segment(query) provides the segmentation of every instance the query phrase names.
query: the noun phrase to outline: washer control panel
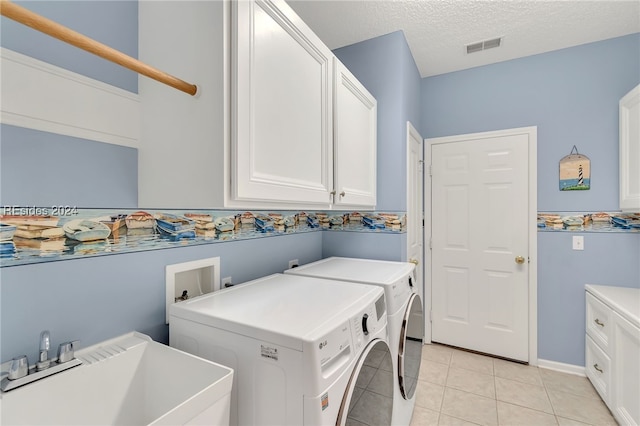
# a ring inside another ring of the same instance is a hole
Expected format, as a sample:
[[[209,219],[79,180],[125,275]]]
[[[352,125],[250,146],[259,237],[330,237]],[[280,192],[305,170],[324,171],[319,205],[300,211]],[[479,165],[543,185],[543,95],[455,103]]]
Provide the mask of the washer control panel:
[[[313,367],[304,369],[305,394],[317,395],[340,377],[351,362],[359,357],[362,351],[371,340],[378,338],[387,339],[387,330],[386,299],[381,288],[375,299],[366,304],[360,305],[360,309],[355,308],[339,323],[328,323],[330,330],[303,343],[303,365]]]
[[[356,351],[360,349],[365,344],[386,324],[386,312],[384,295],[381,295],[378,300],[356,315],[352,316],[351,321],[353,340]]]

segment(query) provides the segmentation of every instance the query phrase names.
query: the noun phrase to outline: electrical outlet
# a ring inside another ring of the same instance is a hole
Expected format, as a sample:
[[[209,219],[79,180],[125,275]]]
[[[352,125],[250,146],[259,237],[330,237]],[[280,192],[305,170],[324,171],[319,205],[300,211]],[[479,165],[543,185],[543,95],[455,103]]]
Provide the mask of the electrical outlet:
[[[233,285],[232,282],[232,277],[230,276],[228,277],[224,277],[221,282],[223,288],[231,287]]]
[[[584,237],[582,236],[573,236],[572,245],[573,250],[584,250]]]
[[[299,262],[298,259],[291,259],[288,264],[288,268],[291,269],[299,266]]]

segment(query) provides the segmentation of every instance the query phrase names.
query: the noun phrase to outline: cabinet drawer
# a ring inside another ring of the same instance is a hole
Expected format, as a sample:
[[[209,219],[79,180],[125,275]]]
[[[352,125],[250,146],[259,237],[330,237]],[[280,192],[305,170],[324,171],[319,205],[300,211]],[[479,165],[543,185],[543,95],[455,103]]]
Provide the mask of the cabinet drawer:
[[[609,345],[612,327],[611,326],[611,309],[588,292],[586,294],[586,332],[602,349],[605,353],[610,354]]]
[[[605,403],[609,404],[611,384],[611,360],[594,341],[588,334],[586,340],[585,366],[586,374]]]

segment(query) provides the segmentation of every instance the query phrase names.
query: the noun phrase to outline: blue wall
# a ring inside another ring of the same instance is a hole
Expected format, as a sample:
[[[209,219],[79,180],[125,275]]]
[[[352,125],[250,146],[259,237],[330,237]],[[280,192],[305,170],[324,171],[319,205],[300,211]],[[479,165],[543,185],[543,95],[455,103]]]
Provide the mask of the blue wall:
[[[618,210],[618,103],[620,98],[640,82],[640,33],[622,37],[500,63],[422,79],[422,112],[421,129],[425,138],[529,126],[538,126],[538,210],[543,211],[565,211]],[[561,192],[558,188],[558,161],[569,154],[574,143],[580,152],[591,158],[591,190]]]
[[[585,284],[610,285],[640,288],[640,234],[624,233],[613,234],[603,233],[583,233],[584,239],[584,251],[571,250],[573,233],[549,232],[540,232],[538,236],[538,346],[538,352],[541,359],[558,361],[581,366],[584,364],[585,330]]]
[[[640,82],[640,33],[500,63],[422,79],[422,133],[426,138],[529,126],[538,126],[538,211],[618,211],[618,100]],[[571,250],[571,233],[542,233],[538,234],[538,357],[542,359],[584,366],[584,284],[595,284],[640,287],[640,234],[604,233],[585,233],[585,251]],[[580,152],[590,157],[592,169],[592,185],[589,191],[560,192],[558,188],[558,161],[569,153],[574,143]]]
[[[384,234],[345,232],[323,232],[322,241],[322,258],[334,256],[362,258],[395,261],[407,261],[407,234],[392,234],[388,233]]]
[[[33,206],[48,207],[61,205],[76,206],[80,208],[105,207],[105,200],[109,201],[109,207],[120,208],[137,208],[137,187],[138,153],[137,149],[71,137],[8,125],[0,124],[0,203],[4,206]]]
[[[420,76],[403,33],[399,31],[338,49],[333,52],[372,94],[378,102],[377,199],[377,210],[406,210],[406,198],[406,122],[410,120],[417,129],[420,118]]]
[[[134,330],[150,335],[155,340],[168,344],[168,328],[165,324],[165,265],[219,256],[221,263],[221,277],[231,276],[235,284],[285,270],[290,259],[298,259],[301,265],[322,258],[322,231],[249,240],[134,253],[2,268],[0,278],[0,333],[1,339],[0,360],[5,361],[23,353],[28,355],[30,362],[36,362],[39,334],[42,329],[50,329],[53,348],[65,341],[79,339],[82,347]]]

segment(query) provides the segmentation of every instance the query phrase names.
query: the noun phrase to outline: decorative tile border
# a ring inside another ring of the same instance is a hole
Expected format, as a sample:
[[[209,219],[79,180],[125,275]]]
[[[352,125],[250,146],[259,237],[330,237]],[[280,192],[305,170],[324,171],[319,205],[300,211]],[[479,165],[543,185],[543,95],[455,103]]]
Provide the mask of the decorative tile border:
[[[640,212],[627,212],[629,213],[615,212],[538,212],[538,230],[542,232],[604,232],[617,233],[640,232]]]
[[[58,206],[46,208],[9,206],[0,208],[0,250],[0,268],[13,266],[150,250],[217,243],[319,231],[349,232],[406,233],[406,212],[395,212],[319,211],[315,212],[291,211],[183,210],[142,211],[137,210],[91,209],[79,209],[67,206]]]

